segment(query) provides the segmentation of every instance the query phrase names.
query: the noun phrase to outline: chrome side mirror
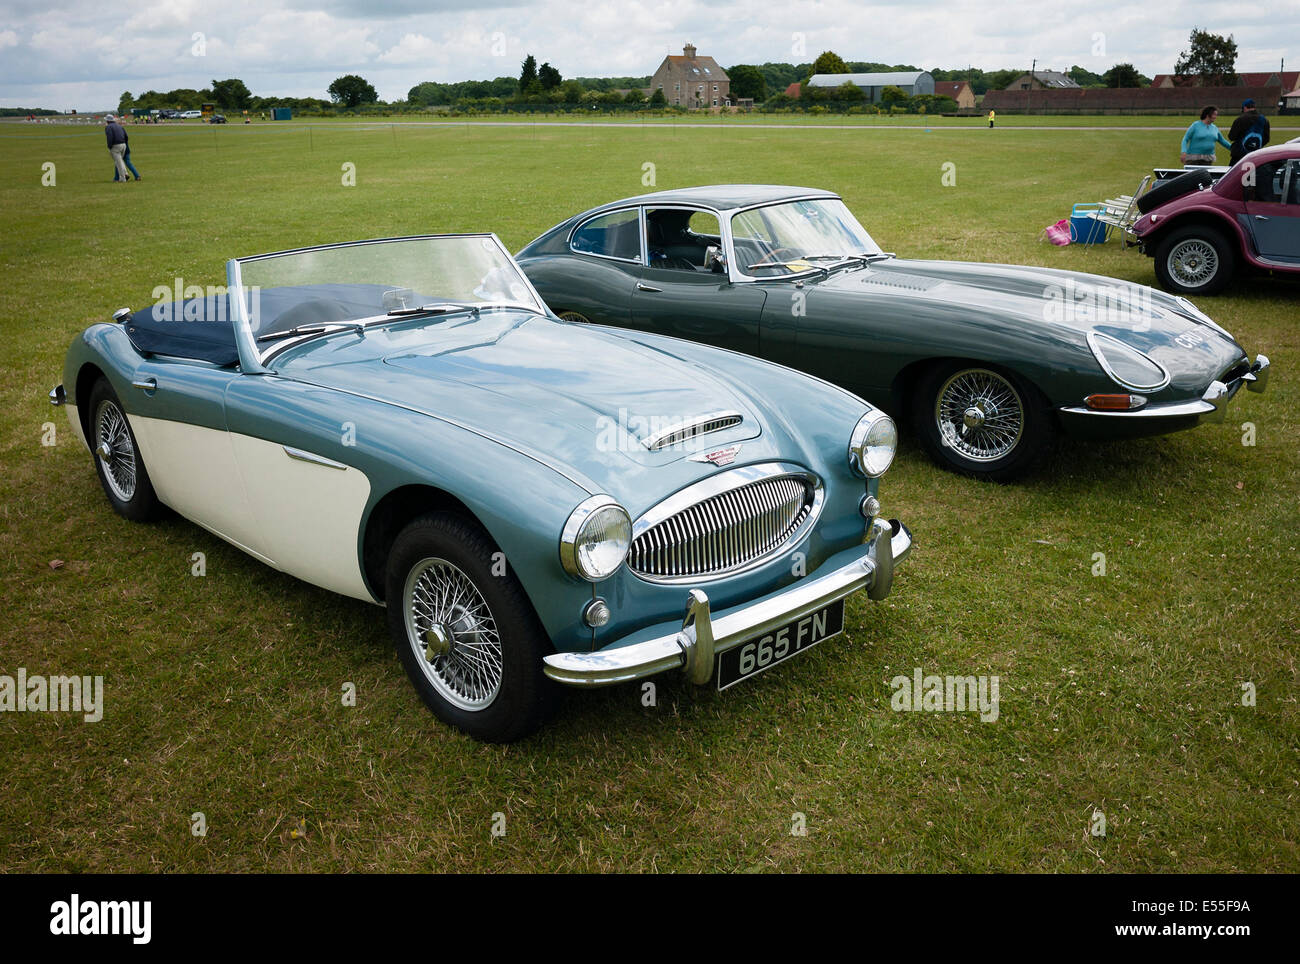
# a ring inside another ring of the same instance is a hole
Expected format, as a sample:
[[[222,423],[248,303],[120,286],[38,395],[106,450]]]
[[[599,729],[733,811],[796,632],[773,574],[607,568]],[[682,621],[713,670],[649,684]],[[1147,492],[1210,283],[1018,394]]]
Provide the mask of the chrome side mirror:
[[[124,307],[118,309],[112,313],[112,317],[113,321],[120,324],[124,322],[127,318],[131,316],[133,312],[130,308]]]
[[[724,272],[726,269],[726,258],[722,253],[720,247],[716,245],[709,245],[706,249],[704,261],[704,265],[705,269],[715,272]]]

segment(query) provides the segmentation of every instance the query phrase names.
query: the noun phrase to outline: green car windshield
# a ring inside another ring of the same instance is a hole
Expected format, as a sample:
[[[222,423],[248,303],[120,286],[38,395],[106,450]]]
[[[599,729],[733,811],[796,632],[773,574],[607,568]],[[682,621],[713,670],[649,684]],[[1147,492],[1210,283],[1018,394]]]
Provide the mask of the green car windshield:
[[[752,277],[778,277],[821,269],[836,263],[880,254],[880,248],[839,199],[822,198],[789,201],[742,211],[731,217],[731,231],[736,265],[742,274]]]
[[[239,320],[262,356],[289,339],[427,313],[431,315],[476,307],[509,306],[544,312],[544,305],[494,234],[404,238],[321,246],[238,259],[235,263],[244,316]]]

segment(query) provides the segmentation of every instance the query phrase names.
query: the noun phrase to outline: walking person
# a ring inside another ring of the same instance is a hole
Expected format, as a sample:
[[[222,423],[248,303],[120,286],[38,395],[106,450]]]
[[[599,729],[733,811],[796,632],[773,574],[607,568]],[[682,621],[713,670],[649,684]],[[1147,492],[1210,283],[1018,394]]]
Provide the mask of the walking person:
[[[995,110],[991,109],[988,114],[989,129],[993,129],[995,124],[996,114]]]
[[[1228,137],[1231,142],[1230,163],[1234,164],[1247,154],[1260,149],[1269,143],[1271,130],[1269,120],[1258,112],[1253,99],[1248,98],[1242,102],[1242,111],[1232,123]]]
[[[1209,166],[1216,163],[1216,144],[1231,149],[1231,144],[1219,131],[1214,122],[1217,118],[1219,112],[1215,106],[1207,106],[1201,112],[1199,120],[1192,123],[1185,133],[1181,143],[1180,161],[1185,165]]]
[[[112,114],[106,114],[105,119],[105,129],[107,145],[114,162],[116,175],[115,180],[127,182],[130,178],[124,159],[127,143],[127,135],[124,129]]]

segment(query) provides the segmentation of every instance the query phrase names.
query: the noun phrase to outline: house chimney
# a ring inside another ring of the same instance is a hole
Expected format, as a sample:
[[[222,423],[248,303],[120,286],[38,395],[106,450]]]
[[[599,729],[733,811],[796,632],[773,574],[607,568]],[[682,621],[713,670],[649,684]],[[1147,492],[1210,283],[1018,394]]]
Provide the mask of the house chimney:
[[[696,47],[688,42],[683,49],[685,58],[693,60],[696,56]]]

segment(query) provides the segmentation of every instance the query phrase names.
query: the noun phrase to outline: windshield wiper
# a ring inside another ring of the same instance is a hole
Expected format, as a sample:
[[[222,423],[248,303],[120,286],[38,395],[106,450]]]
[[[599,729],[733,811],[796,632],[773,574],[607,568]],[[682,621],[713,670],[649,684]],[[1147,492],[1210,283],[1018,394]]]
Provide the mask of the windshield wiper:
[[[447,314],[465,311],[469,311],[475,314],[479,313],[480,305],[448,302],[390,309],[386,314],[391,317],[424,314]]]
[[[284,339],[301,335],[324,333],[339,330],[353,330],[359,334],[363,332],[365,326],[359,322],[340,322],[321,325],[311,325],[301,326],[281,331],[267,333],[258,336],[256,340],[260,342]]]

